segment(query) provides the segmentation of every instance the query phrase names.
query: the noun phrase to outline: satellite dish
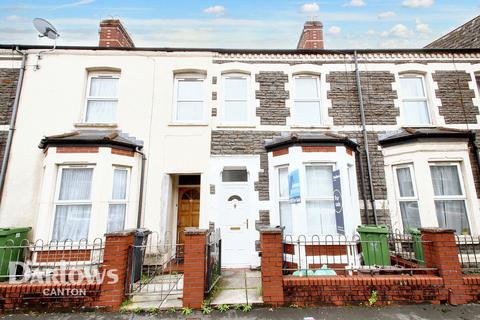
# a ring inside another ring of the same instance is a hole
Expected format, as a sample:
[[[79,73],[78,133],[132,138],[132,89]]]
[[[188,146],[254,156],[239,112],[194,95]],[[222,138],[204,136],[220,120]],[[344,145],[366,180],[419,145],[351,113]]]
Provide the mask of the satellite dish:
[[[36,29],[39,33],[39,37],[47,37],[50,39],[55,40],[60,36],[55,27],[50,23],[46,20],[41,18],[37,18],[33,19],[33,24]]]

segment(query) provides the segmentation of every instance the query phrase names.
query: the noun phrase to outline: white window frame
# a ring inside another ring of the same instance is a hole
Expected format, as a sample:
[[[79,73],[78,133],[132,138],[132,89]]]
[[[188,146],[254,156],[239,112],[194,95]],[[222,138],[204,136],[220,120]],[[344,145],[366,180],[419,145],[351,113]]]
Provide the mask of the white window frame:
[[[221,119],[221,123],[227,125],[249,125],[252,121],[252,108],[251,85],[251,78],[250,74],[244,73],[240,73],[228,73],[222,74],[222,98]],[[241,78],[246,80],[246,96],[245,100],[227,100],[230,101],[245,101],[247,105],[247,117],[246,121],[228,121],[225,119],[226,109],[226,101],[227,103],[226,94],[226,78]]]
[[[400,73],[399,76],[399,81],[403,78],[420,78],[422,82],[424,97],[405,97],[402,91],[401,85],[399,82],[399,89],[401,104],[401,110],[400,114],[401,120],[404,125],[418,126],[433,125],[433,119],[429,101],[428,96],[428,90],[426,80],[426,75],[419,73]],[[407,123],[403,114],[404,106],[404,102],[425,102],[427,110],[428,122],[426,123]]]
[[[95,165],[73,165],[63,164],[58,166],[56,181],[54,200],[53,207],[53,212],[51,224],[51,229],[50,234],[51,240],[53,237],[54,227],[55,223],[57,206],[66,205],[90,205],[91,207],[90,218],[88,232],[86,239],[90,238],[92,218],[94,216],[93,211],[93,201],[92,197],[94,188],[95,174]],[[74,168],[83,169],[93,168],[92,177],[91,187],[90,194],[90,200],[59,200],[59,196],[61,187],[61,183],[64,169],[76,169]]]
[[[206,85],[207,79],[205,75],[201,73],[193,73],[189,74],[182,73],[174,75],[174,90],[172,122],[176,124],[202,124],[206,122],[206,90],[207,86]],[[178,120],[178,102],[197,102],[201,100],[178,100],[178,87],[180,81],[190,81],[202,81],[202,89],[203,93],[201,103],[202,101],[202,111],[201,109],[202,118],[198,120]]]
[[[293,111],[291,115],[293,124],[299,126],[321,126],[325,125],[326,118],[324,114],[321,93],[321,86],[320,75],[316,74],[297,74],[292,77],[294,82],[292,87],[293,95],[293,100],[292,111]],[[320,121],[317,123],[301,123],[297,121],[295,116],[296,110],[296,102],[318,102],[319,106]],[[297,97],[295,80],[303,78],[315,79],[317,84],[317,99],[309,98],[299,98]]]
[[[118,115],[119,97],[120,89],[117,96],[118,97],[106,97],[90,96],[90,92],[92,79],[99,78],[118,79],[118,86],[120,83],[120,74],[112,73],[92,73],[88,75],[87,90],[85,96],[85,103],[83,117],[83,123],[94,124],[116,124],[118,121]],[[117,104],[113,122],[87,122],[87,118],[88,104],[90,100],[97,101],[95,100],[102,101],[115,101]]]
[[[307,227],[305,231],[308,236],[323,236],[331,234],[326,234],[322,232],[310,233],[308,226],[307,201],[334,201],[333,192],[331,197],[310,197],[309,194],[307,179],[307,167],[331,167],[332,172],[336,170],[336,163],[330,162],[305,162],[303,165],[304,176],[303,183],[301,183],[301,189],[305,190],[300,192],[304,194],[305,203],[304,210],[304,218],[306,222]],[[333,191],[333,184],[331,187]],[[338,234],[332,234],[334,236]]]
[[[287,203],[291,206],[289,199],[288,188],[287,189],[287,195],[283,197],[280,194],[280,170],[285,169],[287,170],[287,178],[288,180],[289,166],[287,165],[282,165],[275,167],[276,177],[276,182],[277,190],[276,194],[277,198],[277,211],[279,215],[279,221],[281,226],[283,225],[282,222],[281,212],[280,207],[281,209],[281,203]],[[293,215],[292,218],[292,237],[294,233],[293,226],[294,228],[293,219]],[[292,208],[290,208],[290,212],[292,216]]]
[[[419,199],[416,182],[414,167],[413,163],[405,163],[403,164],[393,165],[394,185],[396,201],[396,205],[399,215],[399,221],[403,230],[405,227],[403,224],[403,220],[400,203],[403,202],[411,202],[415,201],[418,207],[420,222],[422,219],[422,214],[420,206]],[[410,197],[400,196],[400,189],[398,177],[397,172],[398,169],[403,169],[404,167],[409,169],[412,181],[412,187],[414,195]]]
[[[114,165],[112,168],[111,175],[112,179],[108,204],[108,208],[106,225],[108,228],[108,218],[110,210],[110,205],[123,204],[125,205],[124,228],[125,227],[129,204],[130,181],[131,179],[131,169],[130,167]],[[113,199],[114,175],[115,170],[126,170],[127,172],[127,177],[125,195],[125,199]]]
[[[459,162],[455,162],[445,161],[446,162],[438,161],[429,161],[428,164],[429,169],[434,166],[455,166],[457,170],[457,173],[462,194],[463,195],[447,195],[441,196],[435,195],[433,187],[433,179],[431,175],[431,171],[429,172],[430,176],[430,182],[432,190],[434,209],[435,207],[435,201],[439,200],[440,201],[459,200],[464,202],[465,211],[467,222],[469,229],[470,233],[472,232],[472,228],[469,216],[469,211],[467,197],[461,168],[461,164]],[[437,214],[435,211],[435,218],[438,219]],[[438,220],[436,225],[439,225]]]

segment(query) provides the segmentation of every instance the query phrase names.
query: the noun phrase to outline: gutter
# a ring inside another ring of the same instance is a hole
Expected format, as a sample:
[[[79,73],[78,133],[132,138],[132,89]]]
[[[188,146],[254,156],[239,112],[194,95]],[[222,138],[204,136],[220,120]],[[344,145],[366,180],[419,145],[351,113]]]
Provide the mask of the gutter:
[[[12,112],[9,129],[8,135],[3,158],[2,163],[0,174],[0,203],[1,203],[3,191],[5,183],[6,174],[8,165],[13,138],[13,134],[14,134],[19,103],[23,82],[26,65],[27,53],[21,52],[17,46],[14,50],[22,55],[22,59],[19,77],[17,82],[17,86],[16,91],[14,102],[12,108]]]
[[[56,50],[85,50],[108,51],[138,51],[181,52],[193,52],[228,53],[274,54],[342,54],[369,53],[445,53],[480,53],[480,48],[423,48],[401,49],[340,49],[336,50],[324,49],[259,49],[217,48],[199,48],[177,47],[109,47],[87,46],[57,46]],[[0,44],[0,49],[14,49],[25,50],[34,49],[42,50],[51,49],[51,46],[40,45],[12,44]]]
[[[138,204],[137,223],[136,227],[141,229],[141,221],[143,210],[143,201],[144,185],[145,167],[146,157],[144,153],[138,148],[134,151],[137,152],[142,158],[141,171],[140,184],[139,195]]]
[[[374,224],[377,225],[378,223],[376,210],[375,203],[375,196],[373,186],[372,176],[371,163],[368,145],[368,139],[366,126],[364,105],[362,92],[361,87],[360,73],[359,71],[357,57],[357,51],[354,51],[354,58],[355,70],[356,82],[359,100],[363,138],[365,155],[366,155],[368,176],[371,202],[374,219]],[[365,207],[365,212],[368,217],[368,209],[369,208]]]

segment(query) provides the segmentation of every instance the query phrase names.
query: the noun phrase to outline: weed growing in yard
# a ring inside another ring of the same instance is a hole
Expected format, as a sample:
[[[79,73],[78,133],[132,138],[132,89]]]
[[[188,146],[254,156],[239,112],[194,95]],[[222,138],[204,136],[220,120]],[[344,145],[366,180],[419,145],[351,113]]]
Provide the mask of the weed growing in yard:
[[[209,302],[209,301],[204,301],[202,304],[201,309],[203,314],[209,314],[214,310],[210,307]]]
[[[372,290],[371,295],[371,296],[368,300],[368,304],[369,306],[373,306],[377,301],[378,299],[378,295],[376,290]]]
[[[121,305],[120,307],[122,310],[128,306],[128,305],[132,304],[132,300],[130,299],[126,299],[128,300],[124,300]]]
[[[147,313],[158,313],[159,309],[158,307],[150,307],[145,310]]]
[[[172,307],[168,309],[168,312],[171,313],[176,313],[177,311],[178,310],[174,307]]]
[[[228,311],[230,308],[231,307],[227,304],[221,304],[223,305],[218,305],[217,307],[218,311],[220,311],[222,313]]]
[[[181,313],[185,316],[191,315],[193,312],[194,311],[190,308],[188,307],[184,307],[181,309]]]
[[[242,306],[241,304],[241,310],[244,312],[248,312],[252,310],[252,306],[247,304],[243,304]]]

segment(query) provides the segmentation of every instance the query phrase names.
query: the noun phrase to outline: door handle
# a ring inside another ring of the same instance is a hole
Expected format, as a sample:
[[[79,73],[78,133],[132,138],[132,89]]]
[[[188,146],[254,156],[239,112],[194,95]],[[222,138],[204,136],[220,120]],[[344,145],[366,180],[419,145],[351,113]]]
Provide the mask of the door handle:
[[[249,223],[247,218],[246,221],[246,229],[248,229]]]

